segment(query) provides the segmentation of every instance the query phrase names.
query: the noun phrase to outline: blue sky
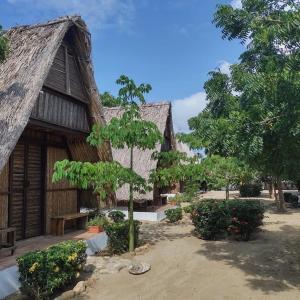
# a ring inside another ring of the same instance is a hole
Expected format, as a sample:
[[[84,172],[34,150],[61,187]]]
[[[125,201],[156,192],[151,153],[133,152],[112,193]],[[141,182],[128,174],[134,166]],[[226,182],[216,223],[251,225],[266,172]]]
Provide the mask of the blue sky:
[[[175,127],[176,131],[187,131],[186,123],[187,119],[201,111],[205,105],[205,94],[202,87],[207,78],[208,72],[220,66],[224,72],[228,71],[229,65],[237,60],[244,47],[237,42],[230,42],[222,40],[220,31],[211,22],[218,3],[230,3],[236,7],[240,5],[240,0],[91,0],[0,0],[0,23],[5,29],[12,26],[42,22],[67,14],[81,14],[87,23],[92,34],[93,50],[93,58],[96,79],[100,92],[109,91],[115,94],[118,90],[115,81],[121,74],[125,74],[139,82],[151,83],[153,90],[147,97],[149,102],[166,101],[172,101]]]

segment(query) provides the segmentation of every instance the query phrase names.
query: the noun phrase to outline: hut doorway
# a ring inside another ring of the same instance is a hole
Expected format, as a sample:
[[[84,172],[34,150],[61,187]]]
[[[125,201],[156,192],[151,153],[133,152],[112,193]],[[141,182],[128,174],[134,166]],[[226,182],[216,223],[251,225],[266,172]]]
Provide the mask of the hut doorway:
[[[27,142],[23,142],[17,144],[11,157],[11,176],[10,180],[11,184],[11,192],[9,204],[9,224],[17,229],[17,238],[18,240],[40,235],[43,233],[43,181],[44,173],[43,148],[41,144],[34,144]]]

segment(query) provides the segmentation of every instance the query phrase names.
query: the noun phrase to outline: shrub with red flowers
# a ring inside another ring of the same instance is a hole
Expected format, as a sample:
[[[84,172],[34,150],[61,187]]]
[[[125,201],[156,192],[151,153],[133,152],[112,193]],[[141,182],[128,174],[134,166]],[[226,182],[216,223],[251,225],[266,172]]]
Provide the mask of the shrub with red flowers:
[[[245,241],[248,241],[251,235],[258,227],[262,225],[262,221],[264,216],[264,208],[260,201],[254,200],[229,200],[225,201],[208,200],[202,201],[195,205],[191,217],[197,233],[204,239],[214,240],[214,239],[226,236],[228,234]]]
[[[264,216],[264,212],[265,210],[263,205],[257,200],[228,200],[227,203],[230,219],[230,224],[227,229],[228,233],[235,236],[240,238],[245,241],[248,241],[251,235],[258,227],[262,225],[262,221]]]

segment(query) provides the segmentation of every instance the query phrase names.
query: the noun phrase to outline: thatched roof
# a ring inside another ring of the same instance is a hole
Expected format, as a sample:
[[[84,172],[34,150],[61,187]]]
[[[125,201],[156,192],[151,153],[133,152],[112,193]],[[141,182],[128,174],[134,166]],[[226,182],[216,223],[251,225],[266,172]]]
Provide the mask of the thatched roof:
[[[142,119],[154,122],[157,126],[163,136],[168,125],[170,126],[171,136],[173,140],[173,134],[171,110],[171,103],[155,103],[153,104],[148,104],[140,106],[140,111]],[[133,168],[138,174],[147,179],[149,178],[150,172],[153,169],[157,168],[157,161],[151,159],[152,153],[155,151],[160,151],[162,146],[161,144],[157,144],[154,150],[144,150],[134,149],[134,155]],[[112,149],[113,159],[119,162],[124,166],[129,167],[130,165],[130,152],[128,148],[124,149]],[[121,107],[110,108],[104,107],[104,116],[107,123],[114,117],[122,117],[123,111]],[[127,201],[129,197],[129,186],[125,186],[117,191],[116,196],[117,200]],[[153,191],[143,195],[135,193],[134,198],[135,202],[140,202],[144,200],[153,200]]]
[[[195,154],[190,148],[188,145],[182,142],[180,142],[177,138],[176,141],[176,150],[178,151],[186,154],[188,158],[191,158],[195,156]]]
[[[91,54],[91,46],[90,35],[84,21],[78,16],[72,17],[64,17],[44,24],[40,24],[29,26],[23,26],[10,29],[6,34],[9,41],[9,45],[10,51],[6,61],[0,65],[0,105],[1,109],[0,114],[0,171],[4,166],[29,120],[33,108],[37,100],[40,91],[47,76],[58,49],[64,37],[69,29],[73,28],[77,54],[80,58],[79,67],[82,74],[85,87],[90,101],[89,110],[91,122],[98,122],[103,124],[104,120],[101,116],[102,107],[98,99],[98,93],[93,74],[93,68],[90,56]],[[109,159],[109,147],[107,147],[98,150],[99,157],[103,159]]]

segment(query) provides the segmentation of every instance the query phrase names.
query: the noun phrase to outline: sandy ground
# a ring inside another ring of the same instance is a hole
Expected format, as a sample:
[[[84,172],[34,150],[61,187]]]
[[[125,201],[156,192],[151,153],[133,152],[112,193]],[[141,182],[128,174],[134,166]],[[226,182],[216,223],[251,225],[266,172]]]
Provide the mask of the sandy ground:
[[[171,225],[165,222],[153,224],[143,224],[142,230],[144,239],[151,244],[150,249],[145,253],[134,258],[138,261],[144,261],[150,263],[152,268],[147,274],[135,276],[130,274],[124,269],[120,273],[101,276],[93,287],[88,290],[80,299],[96,299],[111,300],[122,299],[126,300],[167,299],[209,299],[296,299],[300,299],[300,210],[290,210],[285,214],[277,214],[271,211],[267,215],[262,230],[250,242],[226,241],[204,241],[192,235],[193,226],[186,220],[183,224]]]

